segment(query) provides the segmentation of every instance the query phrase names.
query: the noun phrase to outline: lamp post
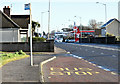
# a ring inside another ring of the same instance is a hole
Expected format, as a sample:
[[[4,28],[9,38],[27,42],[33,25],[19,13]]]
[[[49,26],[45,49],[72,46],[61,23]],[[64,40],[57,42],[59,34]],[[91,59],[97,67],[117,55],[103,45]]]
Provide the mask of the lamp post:
[[[50,0],[49,1],[49,8],[48,13],[49,11],[48,18],[48,39],[49,41],[49,37],[50,29]]]
[[[81,44],[82,42],[82,27],[81,22],[82,24],[81,20],[81,17],[79,17],[80,19],[80,23],[81,35]],[[79,16],[75,16],[73,17],[77,17]]]
[[[107,11],[106,4],[98,2],[95,3],[97,4],[101,4],[105,6],[105,22],[107,22]],[[106,44],[107,42],[107,34],[106,36]],[[107,29],[107,28],[106,27],[106,29]],[[107,31],[106,30],[106,32],[107,32]]]
[[[42,30],[43,26],[43,14],[47,12],[50,12],[48,11],[43,11],[45,12],[41,12],[41,31],[43,34]]]
[[[98,2],[95,3],[97,4],[101,4],[105,6],[105,22],[107,22],[107,11],[106,4]]]

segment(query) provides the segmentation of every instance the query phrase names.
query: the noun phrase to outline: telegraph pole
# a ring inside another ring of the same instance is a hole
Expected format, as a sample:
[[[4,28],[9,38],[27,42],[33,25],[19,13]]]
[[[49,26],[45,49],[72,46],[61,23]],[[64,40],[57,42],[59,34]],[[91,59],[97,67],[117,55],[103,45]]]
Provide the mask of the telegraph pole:
[[[33,61],[32,48],[32,20],[31,7],[31,3],[29,3],[30,9],[30,65],[33,66]]]
[[[50,0],[49,1],[49,8],[48,13],[49,11],[48,18],[48,39],[49,39],[50,27]]]

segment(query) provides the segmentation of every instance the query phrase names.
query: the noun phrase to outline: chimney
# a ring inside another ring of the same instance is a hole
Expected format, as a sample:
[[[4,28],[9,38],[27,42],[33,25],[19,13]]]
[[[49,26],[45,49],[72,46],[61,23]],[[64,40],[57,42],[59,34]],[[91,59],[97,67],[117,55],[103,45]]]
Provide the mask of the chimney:
[[[10,9],[8,5],[6,8],[6,6],[3,8],[3,12],[9,17],[10,17]]]

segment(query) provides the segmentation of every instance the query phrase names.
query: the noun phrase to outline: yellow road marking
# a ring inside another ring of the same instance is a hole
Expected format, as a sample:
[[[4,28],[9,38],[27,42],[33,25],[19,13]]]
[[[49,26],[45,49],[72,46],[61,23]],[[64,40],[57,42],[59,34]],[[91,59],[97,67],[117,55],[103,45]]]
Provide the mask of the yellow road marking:
[[[56,68],[51,67],[50,70],[51,70],[50,74],[53,75],[69,75],[73,74],[80,75],[88,75],[99,74],[100,72],[91,71],[94,69],[88,68],[73,68],[72,70],[68,68],[60,68],[56,67]],[[114,74],[116,73],[112,73],[110,74]]]
[[[71,75],[71,72],[67,72],[66,71],[67,75]]]
[[[59,72],[60,75],[65,75],[61,72]]]
[[[78,69],[76,68],[73,69],[76,71],[78,71]]]
[[[50,68],[51,71],[53,71],[53,68]]]
[[[101,72],[95,72],[97,74]]]
[[[82,69],[84,68],[80,68],[78,69]]]
[[[93,75],[91,72],[87,72],[89,75]]]
[[[64,73],[60,72],[50,72],[50,75],[64,75]]]
[[[67,69],[66,67],[65,69],[69,71],[68,67]]]
[[[84,72],[80,72],[82,73],[78,72],[75,72],[76,75],[88,75]]]
[[[62,68],[59,69],[62,71],[64,71],[64,69]]]

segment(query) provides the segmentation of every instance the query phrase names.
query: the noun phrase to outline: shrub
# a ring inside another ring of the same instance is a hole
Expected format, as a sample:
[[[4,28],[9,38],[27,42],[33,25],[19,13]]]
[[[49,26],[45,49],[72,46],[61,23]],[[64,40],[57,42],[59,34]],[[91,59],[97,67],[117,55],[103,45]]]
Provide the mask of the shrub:
[[[43,42],[46,40],[45,38],[41,37],[34,37],[33,36],[32,41]],[[29,40],[30,42],[30,37]]]
[[[18,55],[19,53],[20,52],[16,52],[14,53]]]
[[[116,37],[117,41],[120,41],[120,36],[118,36]]]
[[[26,53],[21,50],[20,49],[18,54],[26,55]]]

